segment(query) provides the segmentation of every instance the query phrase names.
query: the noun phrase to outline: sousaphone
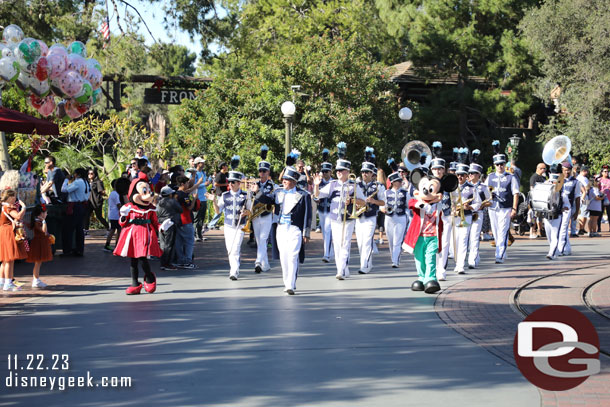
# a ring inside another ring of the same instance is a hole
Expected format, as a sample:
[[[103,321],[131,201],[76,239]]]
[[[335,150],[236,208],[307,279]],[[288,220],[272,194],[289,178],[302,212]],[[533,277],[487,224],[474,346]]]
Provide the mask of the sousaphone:
[[[561,135],[555,137],[545,144],[542,156],[544,162],[549,166],[560,164],[568,159],[571,161],[570,153],[571,149],[571,140],[567,136]]]

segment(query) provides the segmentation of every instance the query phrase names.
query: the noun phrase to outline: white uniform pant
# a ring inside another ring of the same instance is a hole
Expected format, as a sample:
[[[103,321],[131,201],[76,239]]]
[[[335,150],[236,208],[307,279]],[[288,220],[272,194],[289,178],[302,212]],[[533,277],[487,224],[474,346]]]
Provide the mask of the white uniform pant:
[[[260,216],[252,220],[257,246],[257,255],[255,264],[260,264],[263,271],[268,271],[270,268],[267,250],[268,240],[272,225],[272,215],[270,214],[263,217]]]
[[[469,266],[478,267],[480,260],[479,250],[480,242],[480,236],[482,228],[483,223],[484,211],[477,212],[477,219],[475,222],[473,219],[470,231],[469,240],[468,251],[469,249],[468,264]]]
[[[574,209],[573,207],[571,210],[565,211],[562,212],[562,219],[560,227],[559,242],[558,248],[559,252],[559,255],[567,255],[571,254],[570,236],[570,232],[569,228]]]
[[[495,210],[489,210],[490,222],[496,245],[495,258],[497,260],[504,261],[506,258],[506,253],[509,230],[511,225],[510,218],[512,208],[499,208]]]
[[[357,219],[355,228],[358,247],[360,255],[360,270],[365,273],[369,273],[372,268],[372,255],[374,251],[373,240],[376,227],[376,216],[373,216],[366,218],[362,216]]]
[[[472,215],[467,215],[465,214],[464,218],[468,226],[462,227],[457,226],[461,221],[461,217],[455,217],[454,222],[456,223],[455,234],[456,234],[455,241],[456,245],[454,249],[455,258],[455,267],[454,271],[459,272],[464,271],[464,267],[467,255],[468,249],[469,234],[471,229]]]
[[[561,216],[551,220],[547,219],[543,219],[547,240],[549,243],[549,250],[547,255],[553,258],[557,257],[559,253],[558,248],[560,231],[560,227],[562,220]]]
[[[224,230],[225,244],[227,251],[229,260],[230,268],[230,276],[239,276],[240,260],[241,247],[244,235],[244,232],[241,230],[242,226],[235,227],[227,226],[225,223]]]
[[[330,223],[331,223],[330,214],[329,212],[318,212],[320,219],[320,226],[323,237],[324,251],[323,259],[324,258],[328,260],[334,255],[332,233]]]
[[[297,226],[285,224],[279,224],[276,231],[277,237],[277,242],[280,258],[283,280],[285,288],[295,290],[298,271],[299,253],[302,242],[302,232]]]
[[[349,262],[351,242],[352,235],[355,227],[355,220],[346,220],[345,229],[343,242],[341,242],[343,231],[343,222],[342,221],[329,221],[332,233],[332,241],[339,244],[334,244],[335,256],[335,260],[337,271],[337,276],[341,276],[345,278],[350,276],[349,267]]]
[[[400,261],[401,247],[404,239],[407,222],[407,218],[405,215],[399,216],[398,215],[390,216],[386,214],[384,224],[386,233],[388,240],[391,257],[393,265],[399,265]]]
[[[442,246],[441,252],[437,255],[437,276],[444,278],[446,274],[446,269],[448,261],[448,257],[450,245],[452,245],[453,236],[452,217],[448,216],[442,215],[443,229],[442,237],[440,242]]]

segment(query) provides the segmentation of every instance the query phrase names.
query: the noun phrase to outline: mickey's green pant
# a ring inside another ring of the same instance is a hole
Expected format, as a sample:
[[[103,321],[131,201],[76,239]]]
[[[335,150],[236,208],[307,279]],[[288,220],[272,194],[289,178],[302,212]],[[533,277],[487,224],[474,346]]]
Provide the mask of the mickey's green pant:
[[[418,276],[418,280],[422,281],[424,285],[430,281],[436,281],[436,259],[438,248],[438,240],[437,236],[427,237],[420,236],[418,239],[414,248],[414,255]]]

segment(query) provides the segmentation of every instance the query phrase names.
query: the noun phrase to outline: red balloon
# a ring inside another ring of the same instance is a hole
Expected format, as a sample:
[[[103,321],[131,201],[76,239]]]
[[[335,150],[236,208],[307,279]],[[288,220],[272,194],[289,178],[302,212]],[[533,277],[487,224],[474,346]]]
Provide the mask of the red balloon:
[[[40,81],[44,81],[44,80],[48,79],[49,73],[49,67],[48,63],[47,58],[43,56],[44,57],[40,57],[36,65],[35,73],[34,74],[36,78]]]

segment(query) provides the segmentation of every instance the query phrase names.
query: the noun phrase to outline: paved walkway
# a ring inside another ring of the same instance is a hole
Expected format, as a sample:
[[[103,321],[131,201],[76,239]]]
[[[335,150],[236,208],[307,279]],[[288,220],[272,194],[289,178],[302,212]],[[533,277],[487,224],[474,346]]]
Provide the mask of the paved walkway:
[[[72,389],[62,392],[45,389],[4,388],[0,396],[0,405],[159,406],[419,406],[423,405],[480,406],[538,406],[550,400],[522,377],[505,350],[506,338],[513,336],[522,315],[512,308],[510,295],[519,282],[506,280],[501,296],[494,288],[502,277],[519,279],[511,273],[529,273],[520,282],[539,275],[549,262],[537,253],[544,242],[520,240],[509,250],[513,257],[503,268],[490,263],[491,249],[483,243],[483,268],[463,276],[451,275],[439,297],[408,291],[415,274],[413,260],[405,256],[401,270],[392,269],[386,243],[376,257],[375,272],[369,275],[354,275],[343,283],[334,279],[334,265],[320,262],[318,233],[308,251],[309,256],[300,274],[297,296],[283,296],[279,267],[257,276],[251,270],[255,251],[243,245],[242,279],[232,283],[228,278],[228,264],[221,235],[215,231],[207,242],[197,244],[198,271],[159,272],[159,291],[152,295],[124,296],[124,289],[129,282],[127,261],[101,252],[101,239],[87,240],[87,257],[80,259],[60,259],[42,267],[45,281],[58,285],[47,295],[32,297],[32,291],[3,295],[0,316],[3,348],[23,359],[27,354],[40,353],[49,360],[53,354],[69,353],[70,370],[49,376],[92,374],[96,379],[105,376],[131,376],[131,389]],[[575,265],[587,255],[599,256],[607,239],[575,240],[574,256],[552,265]],[[607,311],[605,280],[588,291],[589,297]],[[495,337],[476,336],[499,327],[503,331]],[[27,276],[29,265],[17,265],[17,275]],[[521,294],[521,305],[531,313],[526,295]],[[467,284],[483,284],[470,289]]]

